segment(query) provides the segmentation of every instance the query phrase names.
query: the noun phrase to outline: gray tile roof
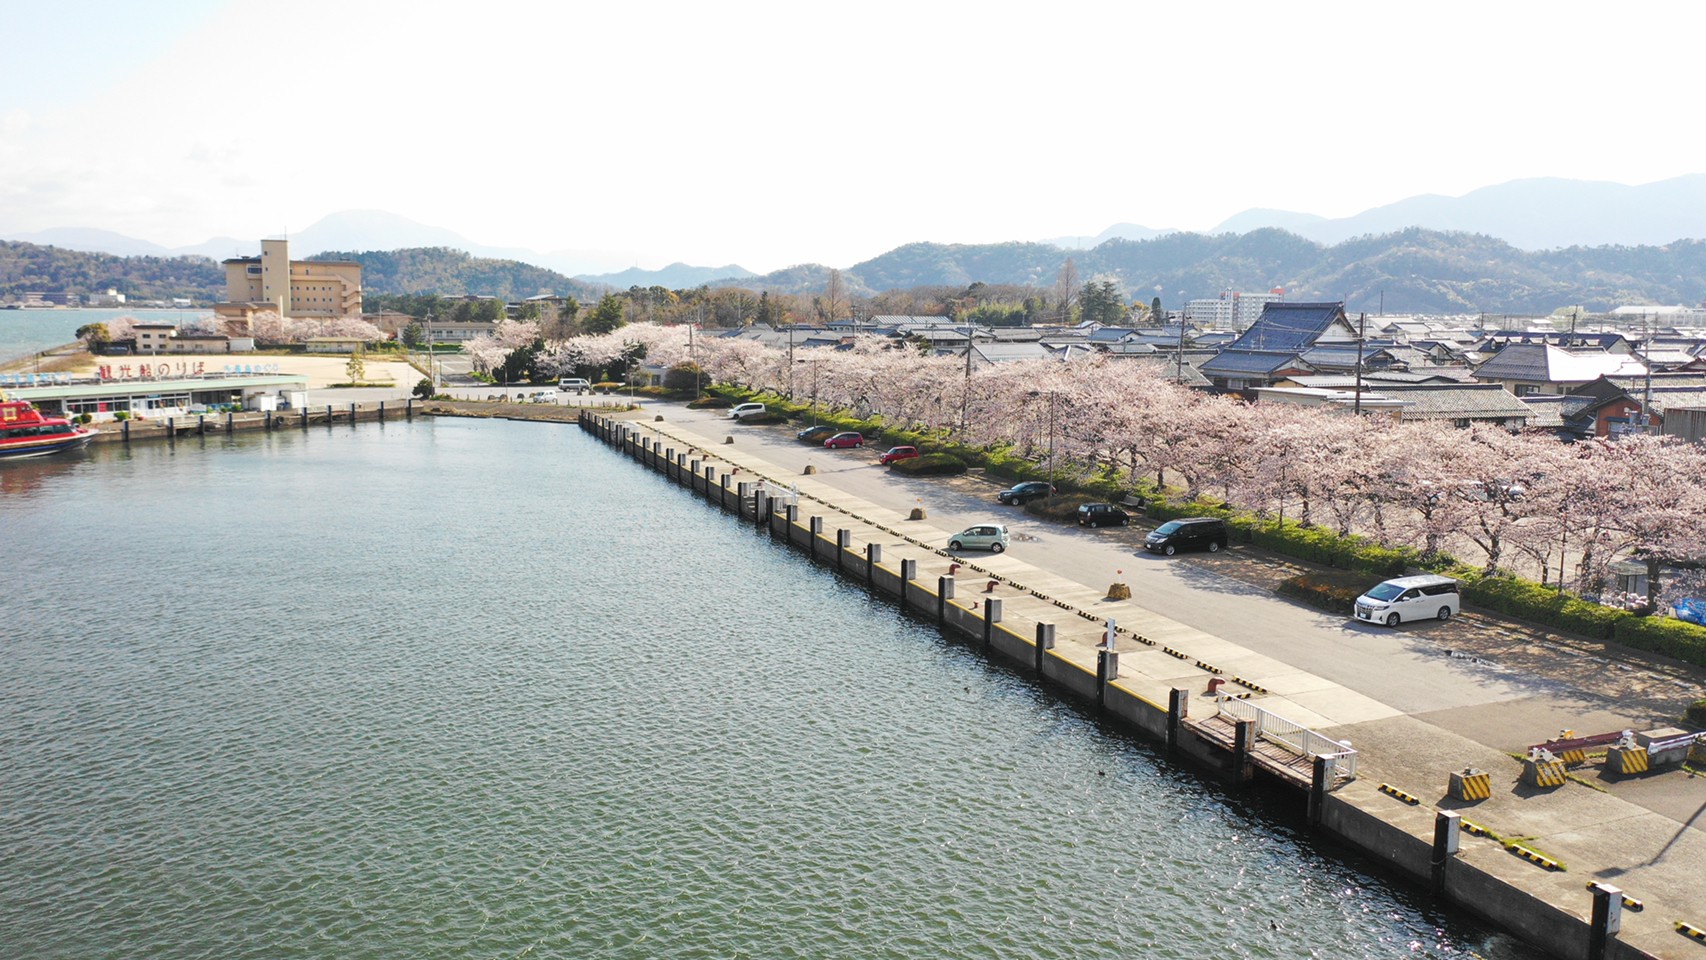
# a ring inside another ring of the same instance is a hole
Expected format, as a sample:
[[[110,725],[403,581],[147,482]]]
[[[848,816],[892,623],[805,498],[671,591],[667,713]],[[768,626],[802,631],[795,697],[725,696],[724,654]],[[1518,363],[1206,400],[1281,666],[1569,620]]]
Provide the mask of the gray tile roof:
[[[1532,427],[1555,428],[1565,426],[1567,422],[1573,420],[1589,409],[1602,403],[1597,397],[1565,394],[1531,394],[1519,399],[1535,413],[1528,425]]]
[[[1639,365],[1639,361],[1627,355],[1598,351],[1573,352],[1542,342],[1513,342],[1506,345],[1475,369],[1475,376],[1480,380],[1523,381],[1537,383],[1560,383],[1585,382]]]
[[[1313,346],[1318,339],[1337,323],[1346,322],[1342,303],[1294,303],[1277,301],[1265,304],[1260,317],[1229,346],[1227,350],[1299,352]]]
[[[1228,349],[1201,365],[1202,372],[1211,377],[1239,377],[1257,374],[1270,375],[1279,370],[1297,364],[1297,354],[1293,352],[1270,352],[1236,351]]]
[[[1379,386],[1380,393],[1405,401],[1406,405],[1400,416],[1402,420],[1467,419],[1518,419],[1526,421],[1534,415],[1534,411],[1506,389],[1496,384],[1407,384],[1384,383]]]

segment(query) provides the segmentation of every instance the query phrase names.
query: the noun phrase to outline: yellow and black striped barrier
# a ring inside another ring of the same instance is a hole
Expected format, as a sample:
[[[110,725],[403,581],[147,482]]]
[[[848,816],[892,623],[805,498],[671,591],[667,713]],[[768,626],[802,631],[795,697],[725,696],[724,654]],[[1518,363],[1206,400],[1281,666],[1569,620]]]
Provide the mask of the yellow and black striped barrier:
[[[1573,748],[1565,749],[1558,755],[1558,759],[1568,767],[1580,766],[1586,762],[1586,753],[1585,748]]]
[[[1513,854],[1538,865],[1550,871],[1559,871],[1564,868],[1559,862],[1521,845],[1514,843],[1509,843],[1508,848]]]
[[[1624,775],[1646,773],[1650,768],[1650,755],[1645,747],[1633,747],[1613,746],[1608,749],[1607,758],[1609,766],[1614,773]]]
[[[1405,803],[1413,806],[1420,804],[1420,799],[1389,784],[1381,783],[1378,787],[1379,791],[1395,798]]]
[[[1644,911],[1644,902],[1624,894],[1621,897],[1623,908],[1632,912],[1640,912]],[[1586,889],[1593,890],[1597,885],[1594,881],[1589,881],[1586,885]]]
[[[1465,819],[1460,819],[1459,824],[1462,831],[1478,837],[1486,837],[1492,834],[1486,827]]]
[[[1270,693],[1266,688],[1237,676],[1232,676],[1231,681],[1257,693],[1265,694]]]
[[[1490,774],[1470,768],[1460,773],[1451,773],[1449,779],[1448,792],[1453,797],[1461,801],[1476,801],[1488,799],[1490,795]]]
[[[1674,923],[1675,929],[1680,933],[1697,941],[1706,942],[1706,930],[1683,921],[1679,920]]]
[[[1558,759],[1530,758],[1524,761],[1524,768],[1521,779],[1523,783],[1536,787],[1551,788],[1562,786],[1566,779],[1566,768],[1564,762]]]

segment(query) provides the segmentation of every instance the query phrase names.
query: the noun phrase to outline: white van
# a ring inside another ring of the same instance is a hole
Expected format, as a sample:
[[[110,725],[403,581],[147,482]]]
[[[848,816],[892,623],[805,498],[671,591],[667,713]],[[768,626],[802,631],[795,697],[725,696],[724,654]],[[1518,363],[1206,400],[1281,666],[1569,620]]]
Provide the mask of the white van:
[[[583,378],[563,378],[559,380],[558,389],[566,393],[572,391],[577,394],[585,394],[591,387],[589,381]]]
[[[741,419],[748,416],[762,415],[768,410],[764,403],[749,402],[740,404],[730,409],[728,416],[733,419]]]
[[[1359,620],[1395,626],[1402,622],[1432,618],[1444,621],[1460,612],[1459,582],[1449,577],[1431,575],[1417,575],[1386,580],[1356,599],[1353,616]]]

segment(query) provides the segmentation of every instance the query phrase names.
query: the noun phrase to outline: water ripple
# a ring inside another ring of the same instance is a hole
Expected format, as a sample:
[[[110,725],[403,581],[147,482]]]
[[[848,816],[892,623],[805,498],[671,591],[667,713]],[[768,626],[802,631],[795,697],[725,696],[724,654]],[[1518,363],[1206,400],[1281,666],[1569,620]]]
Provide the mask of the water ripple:
[[[1516,948],[1310,844],[1259,796],[1229,796],[877,600],[845,586],[564,427],[436,421],[92,452],[84,459],[0,473],[0,520],[8,543],[23,544],[0,662],[0,934],[7,957],[344,957],[799,958],[1389,957],[1523,956]]]

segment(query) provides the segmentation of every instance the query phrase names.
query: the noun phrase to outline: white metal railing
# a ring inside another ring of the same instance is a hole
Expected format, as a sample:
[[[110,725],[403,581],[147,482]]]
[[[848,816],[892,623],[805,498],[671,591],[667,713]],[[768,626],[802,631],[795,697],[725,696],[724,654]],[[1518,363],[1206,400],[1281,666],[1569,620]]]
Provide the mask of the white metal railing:
[[[1228,697],[1217,700],[1218,713],[1235,719],[1253,722],[1255,738],[1275,744],[1301,757],[1325,756],[1332,759],[1335,779],[1351,780],[1356,778],[1356,751],[1343,742],[1332,739],[1288,720],[1249,701]]]

